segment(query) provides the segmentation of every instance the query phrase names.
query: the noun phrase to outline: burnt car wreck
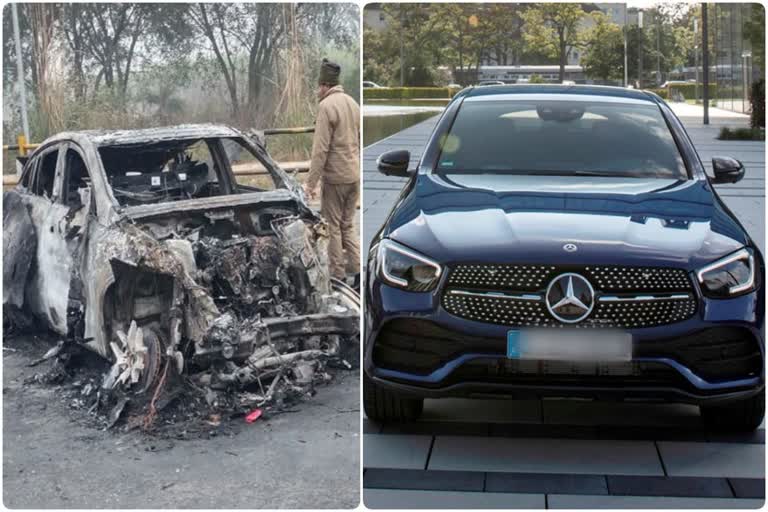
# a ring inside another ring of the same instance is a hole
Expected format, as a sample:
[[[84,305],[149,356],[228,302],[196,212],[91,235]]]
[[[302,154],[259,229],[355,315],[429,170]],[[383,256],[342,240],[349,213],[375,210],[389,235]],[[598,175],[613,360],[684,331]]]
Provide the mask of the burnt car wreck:
[[[271,159],[260,136],[217,125],[185,125],[176,127],[126,131],[61,133],[45,141],[25,163],[18,187],[4,193],[4,280],[3,301],[5,318],[18,323],[40,322],[66,340],[65,345],[84,347],[110,361],[95,396],[118,417],[127,400],[137,405],[136,414],[153,415],[159,401],[185,386],[202,394],[209,405],[245,410],[268,406],[278,397],[309,392],[316,381],[326,379],[325,366],[330,362],[347,365],[344,353],[356,354],[359,332],[359,299],[356,291],[329,277],[327,258],[327,227],[318,214],[307,206],[300,186]],[[237,184],[233,166],[256,166],[267,171],[255,185]]]

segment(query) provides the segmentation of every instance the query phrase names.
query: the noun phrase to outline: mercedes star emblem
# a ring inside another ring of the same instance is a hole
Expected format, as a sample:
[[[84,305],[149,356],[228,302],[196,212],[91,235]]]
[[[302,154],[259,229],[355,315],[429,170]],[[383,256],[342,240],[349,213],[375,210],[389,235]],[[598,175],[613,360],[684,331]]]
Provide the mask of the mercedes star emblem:
[[[568,243],[564,245],[563,248],[566,252],[574,252],[578,250],[578,248],[575,244],[571,243]]]
[[[564,273],[552,280],[547,289],[545,299],[548,310],[553,317],[561,322],[571,324],[580,322],[590,314],[594,306],[594,291],[590,283],[581,275],[573,273]]]

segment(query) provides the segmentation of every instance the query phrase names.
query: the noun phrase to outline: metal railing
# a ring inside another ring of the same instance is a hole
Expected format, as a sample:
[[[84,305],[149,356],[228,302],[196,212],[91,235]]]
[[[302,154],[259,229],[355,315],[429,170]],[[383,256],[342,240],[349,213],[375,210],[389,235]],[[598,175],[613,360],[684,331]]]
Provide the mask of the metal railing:
[[[26,156],[29,150],[33,150],[41,145],[38,143],[27,143],[25,135],[19,135],[17,138],[17,143],[10,145],[3,145],[3,151],[18,151],[20,156]]]
[[[237,176],[255,176],[269,174],[265,167],[259,163],[233,164],[233,173]],[[40,143],[28,143],[24,135],[18,135],[16,144],[3,145],[3,151],[17,151],[20,156],[26,156],[32,151],[40,146]],[[314,133],[314,126],[308,126],[306,127],[280,128],[273,128],[265,129],[262,133],[266,136],[278,135]],[[278,162],[278,165],[284,170],[290,173],[304,173],[309,171],[310,161],[292,161]],[[16,174],[3,174],[3,187],[11,187],[17,185],[19,176]]]
[[[263,134],[268,135],[293,134],[313,133],[315,129],[314,126],[309,126],[305,127],[283,128],[271,128],[263,130]]]

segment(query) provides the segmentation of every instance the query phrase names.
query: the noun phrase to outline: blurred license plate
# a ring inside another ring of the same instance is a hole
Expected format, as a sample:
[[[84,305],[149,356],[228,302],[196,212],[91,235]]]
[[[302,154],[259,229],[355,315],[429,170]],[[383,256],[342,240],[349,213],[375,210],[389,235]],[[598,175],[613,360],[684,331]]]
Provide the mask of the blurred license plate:
[[[632,361],[632,338],[629,333],[617,330],[561,329],[529,329],[508,331],[507,342],[507,357],[511,359],[600,362],[611,362]]]

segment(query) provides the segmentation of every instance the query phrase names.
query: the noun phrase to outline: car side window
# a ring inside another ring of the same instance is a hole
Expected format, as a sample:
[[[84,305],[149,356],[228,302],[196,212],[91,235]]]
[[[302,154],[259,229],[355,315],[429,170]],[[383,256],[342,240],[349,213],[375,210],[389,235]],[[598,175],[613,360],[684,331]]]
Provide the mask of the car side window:
[[[38,162],[36,161],[30,161],[28,165],[25,167],[24,171],[21,176],[20,183],[21,186],[29,190],[35,175],[35,168]]]
[[[72,208],[83,206],[84,194],[90,186],[90,179],[86,165],[79,152],[72,148],[68,148],[65,154],[64,169],[64,176],[62,186],[62,192],[60,196],[60,201],[64,204]]]
[[[275,190],[277,186],[274,178],[257,156],[252,153],[243,143],[240,139],[234,138],[223,138],[221,141],[225,156],[231,168],[240,191],[266,191]]]
[[[53,193],[59,149],[54,149],[44,154],[38,159],[37,168],[31,190],[33,194],[49,198],[53,198]]]

